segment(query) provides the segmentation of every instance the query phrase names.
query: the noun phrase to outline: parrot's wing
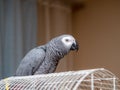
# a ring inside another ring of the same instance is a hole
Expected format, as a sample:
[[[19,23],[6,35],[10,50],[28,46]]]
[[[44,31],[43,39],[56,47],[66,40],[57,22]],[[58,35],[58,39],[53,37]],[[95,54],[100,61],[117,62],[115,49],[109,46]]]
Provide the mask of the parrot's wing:
[[[33,75],[36,70],[37,70],[44,60],[45,56],[46,50],[45,46],[41,46],[33,49],[29,52],[28,53],[23,59],[20,64],[16,72],[17,77],[18,76],[20,76],[23,75],[21,76],[28,75]]]

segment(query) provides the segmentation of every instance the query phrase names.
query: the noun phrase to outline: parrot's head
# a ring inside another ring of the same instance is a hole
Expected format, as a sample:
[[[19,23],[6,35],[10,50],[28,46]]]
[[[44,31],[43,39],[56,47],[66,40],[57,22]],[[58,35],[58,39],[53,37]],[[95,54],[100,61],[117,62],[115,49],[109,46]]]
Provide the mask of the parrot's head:
[[[72,35],[66,34],[62,35],[61,35],[52,39],[49,43],[50,44],[46,44],[50,47],[47,47],[52,50],[54,52],[56,52],[60,54],[60,55],[64,55],[68,53],[68,52],[72,50],[72,51],[76,50],[74,51],[78,51],[79,47],[79,46],[75,39]]]
[[[70,51],[70,50],[74,50],[78,51],[79,50],[79,46],[77,42],[73,36],[69,35],[65,35],[61,38],[62,44],[63,42],[64,47]]]
[[[63,34],[65,35],[61,35],[52,39],[49,43],[50,44],[46,44],[49,45],[52,49],[50,50],[54,50],[62,53],[66,53],[66,55],[69,51],[73,50],[72,51],[76,50],[77,52],[79,48],[79,46],[77,42],[73,36],[68,34]]]

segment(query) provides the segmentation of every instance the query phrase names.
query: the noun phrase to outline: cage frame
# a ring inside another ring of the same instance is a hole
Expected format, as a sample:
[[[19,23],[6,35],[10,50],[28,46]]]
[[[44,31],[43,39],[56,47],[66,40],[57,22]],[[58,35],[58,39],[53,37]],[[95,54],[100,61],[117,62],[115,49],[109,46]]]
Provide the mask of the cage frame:
[[[46,74],[37,75],[29,76],[23,76],[11,77],[4,79],[0,81],[0,90],[17,90],[21,90],[22,87],[22,90],[119,90],[120,88],[120,82],[119,78],[118,78],[111,72],[110,71],[103,68],[99,68],[97,69],[92,69],[76,71],[72,71],[56,73]],[[103,88],[106,87],[105,89]],[[103,81],[103,85],[102,83]]]

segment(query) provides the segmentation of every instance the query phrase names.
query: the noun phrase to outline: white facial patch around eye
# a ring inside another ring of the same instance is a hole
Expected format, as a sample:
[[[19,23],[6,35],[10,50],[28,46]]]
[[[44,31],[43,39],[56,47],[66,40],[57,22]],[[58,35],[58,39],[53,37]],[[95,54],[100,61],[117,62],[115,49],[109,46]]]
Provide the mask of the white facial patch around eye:
[[[69,48],[70,48],[74,41],[75,41],[73,37],[64,37],[63,36],[62,41],[66,47],[67,46]]]

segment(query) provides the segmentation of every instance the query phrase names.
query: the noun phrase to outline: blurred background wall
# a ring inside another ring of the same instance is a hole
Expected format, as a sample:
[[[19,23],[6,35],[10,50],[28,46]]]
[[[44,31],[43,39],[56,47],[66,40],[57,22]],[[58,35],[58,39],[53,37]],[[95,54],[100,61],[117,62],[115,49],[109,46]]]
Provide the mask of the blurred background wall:
[[[119,77],[120,77],[120,37],[120,1],[118,0],[89,0],[85,2],[82,8],[79,8],[79,6],[74,7],[74,9],[72,15],[72,23],[73,27],[72,31],[79,41],[80,45],[79,55],[77,55],[74,59],[74,69],[80,70],[79,69],[97,68],[102,67],[108,69],[114,73]]]
[[[78,41],[80,45],[80,50],[76,53],[77,52],[72,52],[68,55],[62,60],[61,61],[56,71],[57,72],[63,71],[76,70],[96,68],[105,68],[111,71],[117,75],[119,78],[120,76],[120,71],[119,73],[120,64],[119,66],[120,60],[120,5],[120,1],[118,0],[16,0],[0,0],[1,1],[0,6],[0,42],[0,78],[2,78],[13,75],[19,63],[26,53],[35,46],[43,44],[47,42],[52,38],[59,35],[64,34],[72,34]]]

